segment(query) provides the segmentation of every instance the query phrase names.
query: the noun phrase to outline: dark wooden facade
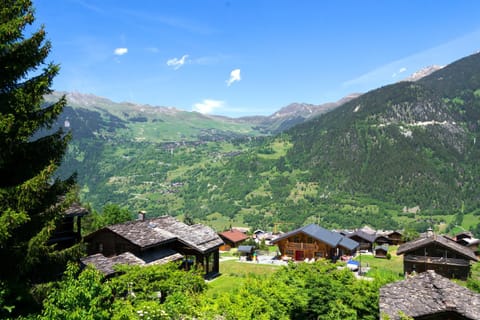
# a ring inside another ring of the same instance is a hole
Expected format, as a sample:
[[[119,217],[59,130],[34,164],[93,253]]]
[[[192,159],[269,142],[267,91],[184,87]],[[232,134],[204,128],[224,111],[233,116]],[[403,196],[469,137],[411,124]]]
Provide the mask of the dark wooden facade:
[[[448,278],[453,278],[466,280],[470,273],[470,261],[478,261],[472,251],[443,236],[431,235],[431,236],[415,240],[404,244],[397,249],[397,254],[404,254],[404,272],[410,274],[414,272],[421,273],[429,270],[433,270],[438,274]]]
[[[403,235],[401,232],[397,231],[394,231],[386,235],[390,241],[389,240],[389,244],[394,245],[400,245],[404,243]]]
[[[181,254],[184,259],[184,265],[187,269],[193,264],[201,266],[205,272],[205,277],[209,278],[219,274],[219,248],[223,243],[219,236],[210,228],[200,225],[189,226],[171,217],[167,216],[143,221],[134,221],[107,227],[97,231],[84,238],[87,243],[87,251],[90,256],[100,253],[106,257],[113,257],[128,252],[140,259],[146,264],[152,263],[158,257],[164,258],[163,253],[167,251]]]
[[[384,245],[379,245],[375,246],[374,251],[374,256],[377,258],[387,258],[388,248],[388,244],[382,244]]]
[[[62,250],[71,247],[81,241],[81,219],[90,212],[76,203],[74,203],[63,213],[63,217],[61,218],[48,242],[49,245],[55,245],[55,249]]]

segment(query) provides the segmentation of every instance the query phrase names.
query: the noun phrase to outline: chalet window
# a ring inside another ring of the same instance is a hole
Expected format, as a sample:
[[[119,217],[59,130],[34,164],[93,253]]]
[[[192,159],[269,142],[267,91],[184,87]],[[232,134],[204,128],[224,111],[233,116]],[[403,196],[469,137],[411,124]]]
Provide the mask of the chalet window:
[[[315,257],[319,258],[323,257],[323,252],[315,252]]]
[[[314,241],[312,237],[307,237],[307,238],[306,242],[310,244],[314,243]]]
[[[300,243],[301,241],[300,237],[299,236],[295,236],[294,238],[293,236],[293,242],[296,243]]]
[[[207,257],[207,273],[210,273],[214,271],[215,261],[215,255],[212,251]]]
[[[98,250],[99,252],[103,252],[103,243],[98,243]]]
[[[293,250],[286,250],[285,253],[286,255],[293,256],[294,252]]]

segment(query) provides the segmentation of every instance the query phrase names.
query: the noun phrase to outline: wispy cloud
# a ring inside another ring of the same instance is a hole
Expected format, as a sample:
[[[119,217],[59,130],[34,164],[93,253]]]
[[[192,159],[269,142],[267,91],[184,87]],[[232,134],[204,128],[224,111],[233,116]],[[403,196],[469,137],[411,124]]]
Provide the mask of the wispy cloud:
[[[242,80],[241,79],[241,74],[240,76],[241,70],[239,69],[233,69],[230,74],[230,78],[226,81],[227,85],[227,86],[231,86],[234,82]]]
[[[407,72],[407,68],[405,67],[401,67],[398,71],[392,74],[392,77],[396,77],[401,74],[405,72],[406,70]]]
[[[188,57],[188,55],[184,55],[180,58],[174,58],[170,59],[166,62],[167,66],[173,67],[174,70],[176,70],[183,66],[186,62],[186,60]]]
[[[117,48],[114,50],[114,54],[118,56],[121,56],[127,53],[128,53],[128,48]]]
[[[152,12],[132,10],[127,10],[121,9],[117,11],[121,14],[127,15],[135,19],[137,24],[152,28],[152,23],[156,24],[160,23],[166,26],[177,29],[184,30],[191,33],[198,34],[207,35],[218,32],[210,26],[203,23],[199,21],[187,19],[170,15],[160,15],[156,12]]]
[[[73,2],[78,4],[83,7],[91,11],[99,13],[104,13],[104,10],[103,10],[99,7],[90,3],[87,1],[77,0],[73,0]]]
[[[208,114],[212,113],[214,109],[220,108],[224,106],[224,101],[208,99],[204,99],[202,102],[194,104],[193,107],[193,111],[196,111],[203,114]]]
[[[147,51],[147,52],[155,54],[160,52],[160,49],[156,47],[148,47],[144,49]]]

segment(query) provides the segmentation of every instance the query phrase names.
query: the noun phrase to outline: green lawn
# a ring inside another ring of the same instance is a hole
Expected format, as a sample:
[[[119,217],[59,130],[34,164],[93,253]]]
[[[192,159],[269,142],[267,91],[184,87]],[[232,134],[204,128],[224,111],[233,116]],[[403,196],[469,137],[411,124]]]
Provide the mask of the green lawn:
[[[220,271],[221,275],[210,282],[208,285],[207,296],[214,297],[225,292],[230,292],[241,286],[244,282],[247,276],[263,276],[271,274],[280,268],[280,266],[274,265],[240,262],[236,259],[234,260],[220,261]]]
[[[362,266],[366,266],[370,267],[370,270],[375,271],[381,271],[379,272],[385,271],[392,272],[399,275],[403,275],[403,258],[401,255],[397,257],[396,253],[398,246],[390,246],[388,250],[391,256],[391,259],[381,258],[376,258],[370,254],[363,254],[360,256],[355,257],[355,260],[360,261],[360,257]]]

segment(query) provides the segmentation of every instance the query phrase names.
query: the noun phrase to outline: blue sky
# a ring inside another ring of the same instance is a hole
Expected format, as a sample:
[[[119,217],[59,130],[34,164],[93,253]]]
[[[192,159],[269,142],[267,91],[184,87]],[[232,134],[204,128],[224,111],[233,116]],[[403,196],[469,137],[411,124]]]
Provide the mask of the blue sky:
[[[268,115],[293,102],[319,104],[337,100],[350,93],[367,91],[402,79],[425,66],[447,64],[480,50],[480,1],[398,0],[350,0],[187,0],[34,0],[37,23],[46,25],[47,36],[53,46],[49,59],[61,65],[61,70],[54,82],[54,90],[95,94],[119,102],[126,101],[157,106],[168,106],[186,110],[236,117],[254,115]]]

